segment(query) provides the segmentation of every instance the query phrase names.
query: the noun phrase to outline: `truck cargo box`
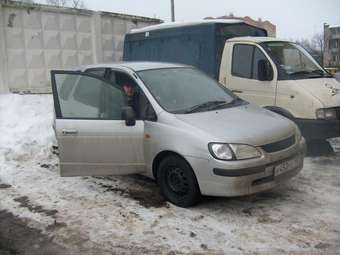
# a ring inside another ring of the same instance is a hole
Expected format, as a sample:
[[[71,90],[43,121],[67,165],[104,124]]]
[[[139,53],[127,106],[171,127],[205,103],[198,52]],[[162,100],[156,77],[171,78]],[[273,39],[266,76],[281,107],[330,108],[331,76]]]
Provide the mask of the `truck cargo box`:
[[[220,63],[225,42],[228,38],[243,36],[267,36],[267,32],[263,29],[252,26],[238,20],[204,20],[199,22],[173,23],[151,26],[140,29],[133,30],[125,35],[123,61],[156,61],[180,63],[194,66],[205,72],[217,80],[218,76]]]

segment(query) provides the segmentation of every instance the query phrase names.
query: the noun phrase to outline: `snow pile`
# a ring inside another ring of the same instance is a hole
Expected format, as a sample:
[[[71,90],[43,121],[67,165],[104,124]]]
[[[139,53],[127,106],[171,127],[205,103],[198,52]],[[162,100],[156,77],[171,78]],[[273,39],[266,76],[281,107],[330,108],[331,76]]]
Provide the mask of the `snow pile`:
[[[48,152],[55,141],[55,139],[52,127],[53,121],[53,101],[51,96],[41,95],[29,95],[23,96],[15,94],[8,95],[0,95],[0,165],[4,166],[4,162],[16,162],[35,161],[45,157],[50,154]]]

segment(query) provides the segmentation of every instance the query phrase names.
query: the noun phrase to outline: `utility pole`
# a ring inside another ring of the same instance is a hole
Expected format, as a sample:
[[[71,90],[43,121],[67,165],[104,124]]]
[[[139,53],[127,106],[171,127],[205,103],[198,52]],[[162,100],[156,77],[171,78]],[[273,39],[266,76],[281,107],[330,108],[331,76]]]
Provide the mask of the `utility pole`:
[[[171,0],[171,21],[174,22],[175,20],[175,11],[174,0]]]

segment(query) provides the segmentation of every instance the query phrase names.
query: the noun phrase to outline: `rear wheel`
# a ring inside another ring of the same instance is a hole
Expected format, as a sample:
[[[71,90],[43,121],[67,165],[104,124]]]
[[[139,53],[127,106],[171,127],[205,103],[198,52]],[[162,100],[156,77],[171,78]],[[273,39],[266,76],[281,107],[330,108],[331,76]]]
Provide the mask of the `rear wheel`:
[[[160,186],[161,191],[165,198],[174,204],[181,207],[189,207],[194,205],[198,203],[201,196],[198,184],[196,178],[195,174],[190,166],[185,160],[180,157],[175,155],[171,155],[163,159],[159,165],[157,172],[157,181]]]

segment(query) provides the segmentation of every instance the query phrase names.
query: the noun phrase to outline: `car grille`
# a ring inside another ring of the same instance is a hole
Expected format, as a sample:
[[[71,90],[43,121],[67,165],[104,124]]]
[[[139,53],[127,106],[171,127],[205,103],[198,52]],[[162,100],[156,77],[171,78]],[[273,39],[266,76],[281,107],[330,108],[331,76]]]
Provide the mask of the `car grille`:
[[[261,147],[265,152],[270,153],[271,153],[286,149],[295,144],[295,135],[293,135],[285,139],[281,140],[277,142],[272,143],[261,146]]]

